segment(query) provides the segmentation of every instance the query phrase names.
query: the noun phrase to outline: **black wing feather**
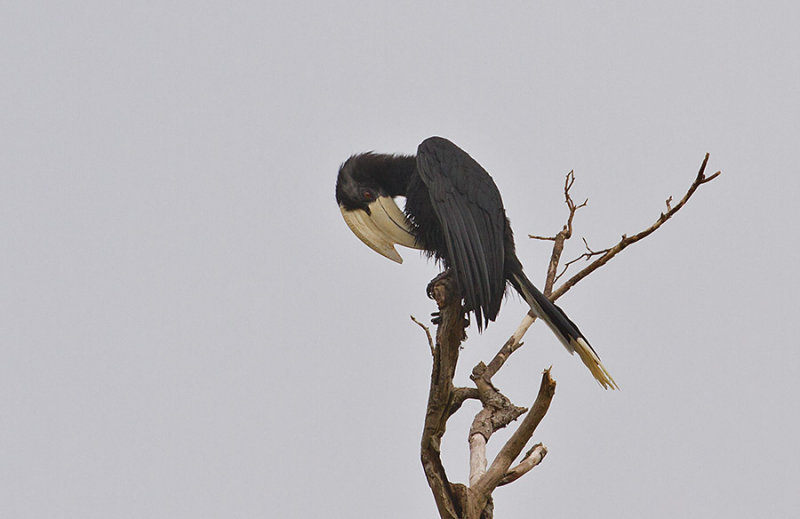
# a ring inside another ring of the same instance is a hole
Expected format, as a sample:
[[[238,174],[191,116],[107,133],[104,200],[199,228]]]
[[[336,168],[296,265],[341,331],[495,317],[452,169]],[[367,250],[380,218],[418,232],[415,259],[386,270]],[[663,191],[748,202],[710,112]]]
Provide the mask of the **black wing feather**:
[[[504,245],[505,215],[499,191],[490,176],[476,161],[450,141],[439,137],[431,137],[420,144],[417,155],[417,167],[420,177],[428,189],[430,200],[440,224],[447,249],[446,254],[441,255],[446,267],[454,271],[463,292],[467,308],[475,313],[479,330],[490,320],[494,320],[498,312],[505,288],[504,263]]]

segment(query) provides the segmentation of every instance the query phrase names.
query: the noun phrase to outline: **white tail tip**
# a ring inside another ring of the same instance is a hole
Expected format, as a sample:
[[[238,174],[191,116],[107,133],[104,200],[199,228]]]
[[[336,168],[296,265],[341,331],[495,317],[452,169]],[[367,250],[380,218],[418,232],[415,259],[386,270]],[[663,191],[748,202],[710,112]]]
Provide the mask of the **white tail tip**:
[[[601,362],[599,358],[586,341],[582,337],[575,340],[570,341],[571,345],[597,381],[606,389],[614,389],[619,390],[619,386],[616,383],[613,378]]]

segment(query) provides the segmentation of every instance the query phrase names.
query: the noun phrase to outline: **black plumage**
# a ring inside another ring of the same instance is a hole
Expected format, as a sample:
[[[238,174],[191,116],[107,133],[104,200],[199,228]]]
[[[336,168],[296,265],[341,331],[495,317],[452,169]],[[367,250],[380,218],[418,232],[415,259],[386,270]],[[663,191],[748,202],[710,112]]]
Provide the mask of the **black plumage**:
[[[410,223],[408,230],[413,237],[411,244],[442,263],[456,278],[461,288],[466,309],[474,313],[479,331],[498,316],[507,283],[511,284],[528,303],[535,314],[546,322],[570,352],[578,351],[584,362],[604,387],[617,387],[594,351],[574,324],[561,309],[547,299],[525,275],[516,254],[512,230],[506,216],[499,190],[489,174],[468,154],[450,141],[440,137],[431,137],[420,143],[416,156],[389,155],[368,153],[351,156],[340,168],[336,188],[336,199],[344,214],[355,211],[364,211],[369,215],[379,197],[406,197],[405,213]],[[354,232],[367,243],[371,244],[352,226]]]
[[[498,189],[487,172],[469,155],[449,141],[439,138],[429,138],[419,146],[417,157],[417,175],[411,177],[406,194],[406,212],[418,231],[417,237],[425,250],[429,251],[454,273],[462,289],[467,308],[474,312],[479,329],[490,320],[494,320],[499,312],[506,284],[515,265],[514,242]]]

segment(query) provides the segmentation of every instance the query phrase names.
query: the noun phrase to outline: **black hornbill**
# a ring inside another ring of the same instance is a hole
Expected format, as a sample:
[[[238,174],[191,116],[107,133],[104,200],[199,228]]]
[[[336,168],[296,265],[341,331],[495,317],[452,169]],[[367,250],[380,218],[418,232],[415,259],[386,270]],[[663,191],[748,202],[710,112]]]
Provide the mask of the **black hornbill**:
[[[524,298],[535,315],[545,321],[570,353],[576,352],[603,388],[618,388],[596,353],[575,325],[560,308],[546,298],[525,275],[515,251],[513,235],[498,189],[491,177],[474,159],[453,143],[441,137],[431,137],[420,143],[416,156],[378,154],[370,152],[351,156],[340,166],[336,186],[336,200],[348,226],[367,245],[380,254],[399,263],[403,260],[394,248],[395,244],[423,250],[429,257],[433,257],[454,275],[462,291],[466,310],[474,313],[479,331],[498,315],[507,282]],[[405,214],[392,200],[398,196],[406,197]]]

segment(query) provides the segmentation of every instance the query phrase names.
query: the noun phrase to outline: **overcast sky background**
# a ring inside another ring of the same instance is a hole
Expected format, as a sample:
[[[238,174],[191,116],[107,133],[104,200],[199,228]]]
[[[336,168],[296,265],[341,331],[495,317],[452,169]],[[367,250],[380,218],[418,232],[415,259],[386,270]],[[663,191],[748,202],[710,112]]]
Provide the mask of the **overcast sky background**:
[[[708,173],[724,171],[656,234],[631,247],[559,301],[597,349],[623,391],[606,393],[540,324],[494,382],[520,406],[532,404],[543,368],[551,365],[558,387],[552,408],[533,438],[551,448],[545,462],[520,481],[495,491],[496,517],[791,517],[800,505],[797,439],[800,432],[800,346],[796,337],[800,115],[800,10],[794,2],[411,2],[41,2],[0,2],[0,515],[7,518],[436,517],[435,507],[418,459],[431,362],[424,334],[407,316],[426,318],[435,308],[423,291],[438,269],[407,249],[400,267],[360,244],[341,219],[333,191],[338,165],[352,153],[370,150],[411,153],[426,136],[442,135],[462,146],[490,172],[500,188],[529,278],[542,283],[550,246],[525,236],[558,232],[566,215],[562,192],[565,173],[575,169],[574,199],[590,201],[575,217],[576,235],[564,259],[582,253],[581,236],[598,250],[653,223],[671,194],[676,201],[690,185],[706,151],[711,153]],[[464,385],[474,363],[490,359],[526,311],[515,295],[484,335],[470,329],[456,381]],[[472,402],[450,421],[442,453],[451,480],[467,479],[467,428],[478,407]],[[495,453],[505,433],[490,442]]]

